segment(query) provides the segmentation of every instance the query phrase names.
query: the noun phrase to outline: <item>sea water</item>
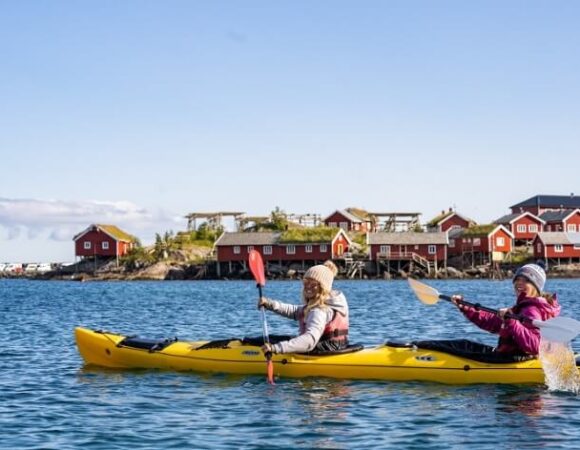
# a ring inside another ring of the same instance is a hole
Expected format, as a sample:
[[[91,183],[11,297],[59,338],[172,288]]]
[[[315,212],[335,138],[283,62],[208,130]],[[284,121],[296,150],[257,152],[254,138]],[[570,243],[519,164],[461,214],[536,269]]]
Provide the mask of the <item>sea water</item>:
[[[472,448],[578,448],[580,440],[580,397],[567,392],[549,390],[545,385],[510,386],[498,385],[452,386],[433,383],[364,381],[321,379],[280,379],[271,387],[262,376],[233,376],[141,370],[126,371],[85,368],[74,343],[73,327],[83,326],[154,338],[175,336],[187,340],[261,335],[261,318],[256,306],[257,294],[253,281],[129,282],[96,282],[92,283],[0,280],[0,449],[281,449]],[[497,338],[474,327],[447,301],[426,307],[416,299],[404,281],[337,281],[335,285],[347,295],[351,310],[351,341],[368,345],[394,340],[469,338],[494,346]],[[444,294],[462,293],[465,298],[492,307],[510,306],[514,299],[510,281],[439,281],[427,282]],[[580,319],[580,280],[548,280],[547,289],[558,292],[564,315]],[[300,282],[267,282],[265,296],[298,303]],[[268,313],[271,334],[293,334],[296,324]],[[578,351],[578,339],[571,344]]]

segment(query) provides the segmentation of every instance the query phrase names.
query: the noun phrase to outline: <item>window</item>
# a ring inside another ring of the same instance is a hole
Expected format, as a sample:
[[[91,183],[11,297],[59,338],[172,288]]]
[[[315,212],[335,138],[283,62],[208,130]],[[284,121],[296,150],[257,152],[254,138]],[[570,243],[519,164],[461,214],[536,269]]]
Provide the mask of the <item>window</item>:
[[[414,248],[415,250],[419,250],[419,245],[415,245]]]
[[[109,243],[108,241],[104,241],[103,243],[102,241],[102,249],[104,250],[108,250],[109,248]]]
[[[542,252],[542,245],[543,244],[539,243],[537,245],[537,252],[540,253]]]
[[[312,253],[313,250],[313,246],[311,244],[307,244],[306,246],[305,244],[305,252],[308,253]]]
[[[328,225],[330,227],[336,227],[338,226],[337,222],[329,222]]]
[[[449,243],[449,247],[451,248],[455,248],[455,241],[454,239],[450,239]]]
[[[567,227],[567,231],[570,232],[576,232],[576,224],[568,224]]]
[[[291,254],[295,254],[295,245],[287,245],[286,248],[286,254],[290,255]]]
[[[528,231],[531,233],[535,233],[538,232],[538,225],[536,224],[530,224],[528,227]]]
[[[326,253],[327,251],[327,244],[321,244],[320,247],[320,252],[322,253]]]
[[[474,238],[473,241],[473,245],[476,246],[480,246],[481,244],[481,239],[479,238]]]
[[[390,253],[390,245],[381,245],[380,248],[380,252],[381,254],[385,254],[389,255]]]
[[[496,245],[499,246],[504,246],[505,244],[505,238],[503,237],[497,237],[496,240]]]
[[[348,222],[340,222],[340,228],[341,228],[346,231],[348,231],[348,224],[349,226]]]
[[[518,224],[516,228],[518,233],[525,233],[526,231],[526,225],[524,224]]]
[[[266,255],[271,255],[272,253],[272,246],[270,245],[268,245],[263,247],[263,254]]]
[[[89,241],[85,241],[84,244],[84,249],[86,250],[90,250],[91,248],[91,242]]]
[[[233,250],[234,254],[240,254],[240,246],[234,246]]]
[[[563,251],[563,245],[561,244],[556,244],[554,247],[554,251],[557,253],[562,253]]]
[[[546,230],[546,231],[550,232],[548,231],[551,231],[551,225],[547,225]]]
[[[249,253],[254,250],[254,246],[247,246],[247,253]]]
[[[573,248],[575,249],[573,250],[580,250],[580,244],[574,244]]]
[[[436,254],[437,250],[437,249],[436,245],[429,245],[428,248],[428,252],[431,256],[432,255]]]

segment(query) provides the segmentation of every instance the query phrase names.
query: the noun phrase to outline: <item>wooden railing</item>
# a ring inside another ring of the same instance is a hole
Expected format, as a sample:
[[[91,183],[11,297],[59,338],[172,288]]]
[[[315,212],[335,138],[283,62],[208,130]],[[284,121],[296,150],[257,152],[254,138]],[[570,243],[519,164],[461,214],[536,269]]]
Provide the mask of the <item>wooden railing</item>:
[[[431,270],[431,262],[427,259],[414,252],[400,252],[392,251],[388,253],[384,253],[380,252],[376,254],[377,259],[398,260],[406,260],[413,261],[425,268],[429,273]]]

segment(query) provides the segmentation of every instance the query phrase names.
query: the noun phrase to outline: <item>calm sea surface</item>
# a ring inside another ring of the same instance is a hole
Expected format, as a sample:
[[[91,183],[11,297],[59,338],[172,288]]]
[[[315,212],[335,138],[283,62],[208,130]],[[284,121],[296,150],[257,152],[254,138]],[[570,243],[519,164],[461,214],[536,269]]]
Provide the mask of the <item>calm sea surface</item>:
[[[261,335],[260,315],[255,308],[257,293],[252,281],[220,282],[99,282],[91,283],[0,280],[0,449],[263,449],[465,448],[580,448],[580,398],[570,393],[548,392],[544,386],[450,386],[434,384],[345,381],[325,379],[280,379],[274,387],[267,385],[264,378],[153,371],[114,371],[84,367],[73,340],[73,328],[78,325],[149,337],[177,336],[188,340]],[[496,338],[473,327],[447,302],[428,308],[415,299],[404,281],[345,281],[335,283],[347,296],[351,309],[351,341],[372,345],[388,339],[436,339],[465,337],[494,345]],[[462,293],[469,299],[494,307],[511,305],[513,298],[510,281],[438,281],[430,283],[443,293]],[[580,280],[550,280],[547,287],[558,292],[565,314],[580,319]],[[268,282],[264,295],[293,302],[299,301],[300,282]],[[294,323],[269,314],[271,333],[294,333]],[[573,346],[580,351],[580,337]]]

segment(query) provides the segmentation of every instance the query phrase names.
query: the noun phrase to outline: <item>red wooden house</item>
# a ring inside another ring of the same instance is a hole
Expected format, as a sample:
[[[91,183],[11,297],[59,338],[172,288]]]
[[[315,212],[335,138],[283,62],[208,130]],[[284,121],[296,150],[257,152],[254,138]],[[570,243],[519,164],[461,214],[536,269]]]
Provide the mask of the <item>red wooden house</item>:
[[[431,220],[426,227],[429,232],[445,232],[452,229],[466,228],[477,223],[474,221],[458,213],[451,208],[447,211],[441,211],[441,214]]]
[[[531,243],[538,233],[542,231],[545,224],[545,221],[530,212],[522,212],[520,213],[508,214],[494,221],[495,224],[502,225],[510,231],[517,244],[518,243]]]
[[[137,244],[137,239],[114,225],[92,224],[73,238],[75,245],[75,256],[83,258],[106,257],[119,257],[128,253]]]
[[[547,263],[554,262],[558,264],[563,263],[571,263],[580,261],[580,232],[571,233],[567,232],[543,232],[538,234],[533,243],[533,250],[535,259],[544,259]]]
[[[337,210],[328,216],[323,220],[324,224],[329,227],[338,227],[346,231],[364,232],[373,231],[374,226],[373,221],[370,215],[362,210],[354,208],[348,208],[344,210]]]
[[[539,216],[547,211],[554,211],[564,209],[573,209],[580,208],[580,198],[572,193],[568,196],[560,195],[537,195],[511,206],[512,213],[518,213],[527,211],[537,216]]]
[[[369,250],[369,259],[377,262],[377,269],[380,269],[381,262],[389,270],[395,267],[399,270],[410,264],[416,264],[424,268],[429,272],[434,269],[436,270],[438,266],[446,264],[447,257],[448,235],[444,232],[420,233],[422,232],[378,232],[367,234],[367,239]]]
[[[580,209],[575,209],[571,210],[567,209],[568,210],[548,211],[542,214],[540,218],[545,221],[544,231],[549,232],[553,232],[562,231],[574,233],[575,232],[580,232]]]
[[[463,230],[453,230],[456,232],[450,232],[448,252],[449,256],[463,256],[465,262],[473,264],[485,264],[494,261],[501,261],[505,259],[506,255],[513,250],[514,236],[507,228],[502,225],[491,224],[487,225],[476,225]]]
[[[339,257],[350,250],[352,242],[343,229],[323,229],[310,228],[302,230],[292,230],[284,232],[259,232],[255,233],[249,232],[224,232],[213,245],[218,265],[218,277],[220,274],[223,262],[227,264],[231,273],[240,264],[245,269],[250,250],[257,250],[262,256],[264,261],[285,265],[292,263],[300,263],[304,267]]]

